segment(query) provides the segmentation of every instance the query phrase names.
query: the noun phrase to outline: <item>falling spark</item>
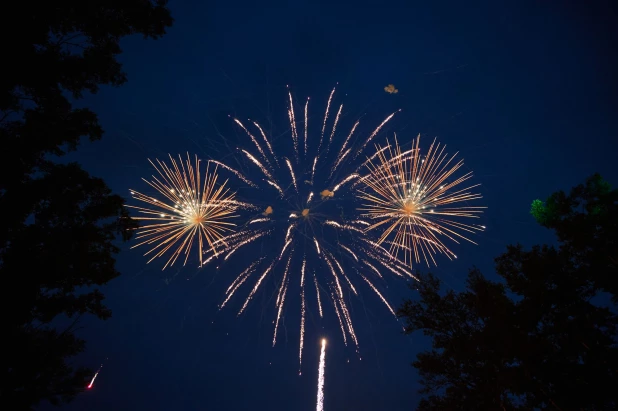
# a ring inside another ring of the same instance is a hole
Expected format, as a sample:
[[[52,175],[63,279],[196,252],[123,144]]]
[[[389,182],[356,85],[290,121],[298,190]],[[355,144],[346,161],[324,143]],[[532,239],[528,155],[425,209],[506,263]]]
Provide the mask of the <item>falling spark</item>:
[[[354,259],[358,262],[359,260],[356,254],[350,249],[344,245],[343,244],[339,244],[339,246],[345,250],[350,254],[351,254]]]
[[[307,99],[304,110],[304,153],[305,157],[307,155],[308,147],[308,142],[307,144],[308,138],[308,110],[309,98],[307,98]]]
[[[391,120],[396,113],[401,111],[401,109],[400,109],[391,114],[373,131],[365,142],[358,151],[356,156],[360,155],[369,142],[373,139],[387,122]]]
[[[322,342],[321,349],[320,359],[319,366],[318,384],[317,399],[317,404],[316,411],[323,411],[324,407],[324,394],[325,372],[325,365],[326,343],[326,339],[322,339],[321,344]]]
[[[270,219],[268,218],[259,218],[257,219],[251,220],[247,223],[250,224],[260,223],[263,222],[270,221]]]
[[[289,117],[292,134],[294,149],[294,150],[298,161],[298,136],[296,127],[296,123],[291,92],[288,89],[288,93],[290,106],[288,110],[288,115]]]
[[[250,133],[243,123],[236,118],[234,118],[234,120],[246,133],[250,138],[258,150],[263,159],[268,163],[269,163],[269,161],[266,155],[261,146],[257,140],[253,135],[254,134]]]
[[[291,161],[290,163],[289,159],[285,159],[285,161],[289,169],[293,184],[296,190],[296,192],[298,192],[298,188],[294,172],[292,166]]]
[[[316,290],[317,300],[320,318],[323,318],[322,304],[321,303],[320,292],[316,276],[314,275],[314,282]]]
[[[318,149],[318,153],[320,152],[326,126],[327,120],[329,115],[330,107],[333,96],[335,92],[335,88],[333,88],[330,94],[327,104],[321,134]]]
[[[390,304],[387,301],[383,296],[371,282],[371,281],[366,278],[366,277],[359,273],[361,277],[365,280],[370,287],[379,297],[393,315],[393,316],[397,317],[397,316]]]
[[[268,179],[273,180],[273,178],[269,171],[263,166],[261,162],[248,152],[246,150],[242,149],[241,151],[259,168]]]
[[[315,172],[318,159],[318,156],[316,156],[313,163],[310,184],[313,185]]]
[[[258,232],[258,233],[252,236],[250,236],[231,247],[229,253],[224,257],[224,261],[229,259],[230,256],[240,248],[246,245],[267,234],[267,232]],[[223,251],[223,252],[227,251],[227,249]]]
[[[335,118],[334,124],[329,139],[329,145],[331,144],[335,133],[336,129],[341,113],[343,106],[343,104],[341,104]]]
[[[305,299],[304,284],[306,263],[306,259],[304,257],[301,269],[301,319],[300,332],[299,355],[299,375],[301,375],[302,361],[302,355],[304,342],[305,324]]]
[[[354,179],[359,177],[359,174],[353,173],[345,178],[338,184],[334,187],[332,191],[334,192],[336,191],[342,186],[348,182]]]
[[[274,182],[270,180],[267,180],[267,183],[274,187],[280,194],[281,197],[285,196],[283,191],[280,187],[279,185],[278,185]]]
[[[355,288],[345,273],[342,267],[338,261],[338,260],[334,258],[335,257],[331,255],[332,260],[334,261],[342,275],[346,280],[348,283],[348,284],[355,295],[357,295],[357,292]]]
[[[171,167],[162,161],[150,162],[158,173],[160,177],[152,177],[152,181],[143,180],[161,195],[160,199],[140,193],[134,190],[130,191],[134,199],[146,203],[147,207],[129,205],[128,207],[138,210],[139,216],[134,218],[148,223],[139,228],[136,238],[142,241],[132,247],[133,248],[146,244],[153,246],[145,255],[153,254],[148,263],[170,251],[171,255],[162,269],[173,265],[181,253],[185,254],[184,264],[186,264],[193,246],[197,242],[200,264],[201,265],[204,248],[209,248],[216,253],[215,242],[222,241],[225,245],[225,236],[233,231],[234,224],[228,221],[238,215],[234,213],[245,205],[234,201],[235,194],[225,187],[227,180],[219,185],[216,169],[211,173],[207,164],[203,180],[200,170],[200,161],[196,157],[194,167],[188,154],[185,163],[181,158],[179,164],[170,155]]]
[[[344,343],[347,347],[347,340],[345,328],[342,319],[341,315],[339,311],[339,307],[337,303],[337,298],[336,300],[335,295],[331,290],[331,297],[340,326],[342,333]]]
[[[277,333],[281,315],[284,305],[287,293],[288,283],[289,285],[288,276],[289,268],[292,257],[292,254],[290,254],[285,268],[284,275],[279,292],[276,304],[278,306],[278,310],[277,317],[275,321],[275,327],[274,332],[273,341],[272,345],[275,346],[276,342]]]
[[[285,241],[287,242],[290,238],[291,233],[293,228],[294,228],[295,224],[293,223],[292,225],[291,223],[286,232]]]
[[[240,179],[251,187],[258,188],[258,186],[254,183],[245,177],[243,174],[221,162],[214,160],[209,160],[208,162],[216,165],[231,172]]]
[[[249,302],[255,294],[257,291],[260,285],[266,276],[272,269],[274,265],[277,260],[276,260],[271,263],[271,264],[264,272],[257,282],[249,295],[246,300],[238,314],[239,316],[245,310]]]
[[[261,261],[261,259],[253,263],[240,274],[236,279],[228,288],[226,292],[227,293],[227,297],[220,306],[219,309],[223,309],[224,307],[234,294],[239,287],[244,283],[255,270],[256,265]]]
[[[271,145],[264,132],[262,128],[257,122],[253,121],[253,123],[259,130],[269,150],[269,151],[275,160],[276,161],[277,159],[274,153]]]

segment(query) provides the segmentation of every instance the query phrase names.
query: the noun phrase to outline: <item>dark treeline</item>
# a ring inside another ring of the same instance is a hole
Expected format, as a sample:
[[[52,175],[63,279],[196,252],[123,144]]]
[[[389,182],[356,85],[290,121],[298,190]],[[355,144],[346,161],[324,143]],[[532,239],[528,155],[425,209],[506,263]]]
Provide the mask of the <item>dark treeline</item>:
[[[618,410],[618,319],[616,307],[618,300],[618,190],[613,189],[598,175],[594,175],[568,193],[556,192],[544,202],[533,201],[531,213],[541,225],[555,232],[559,246],[537,245],[528,250],[519,245],[509,246],[505,253],[495,259],[497,274],[503,279],[499,282],[489,281],[476,268],[470,271],[464,292],[441,292],[439,279],[429,273],[417,284],[418,298],[406,301],[398,312],[406,323],[406,333],[421,331],[432,339],[432,349],[419,354],[413,365],[420,374],[423,395],[418,410]]]
[[[102,179],[91,176],[76,163],[62,164],[55,160],[67,152],[77,149],[81,139],[98,140],[104,135],[95,113],[87,109],[74,109],[67,97],[80,98],[84,92],[95,93],[100,85],[121,86],[127,79],[117,58],[121,52],[119,41],[125,36],[136,34],[155,39],[163,35],[173,22],[165,0],[63,0],[44,2],[26,0],[7,4],[0,16],[0,30],[5,41],[2,49],[3,73],[0,79],[0,209],[3,218],[0,227],[0,258],[2,334],[0,404],[8,410],[30,409],[45,400],[57,405],[69,401],[85,387],[93,371],[84,368],[74,369],[68,361],[84,349],[84,342],[74,335],[74,326],[81,315],[90,313],[104,320],[112,314],[103,304],[103,295],[95,288],[120,275],[115,266],[114,254],[119,250],[114,244],[118,237],[126,240],[135,224],[123,207],[124,199],[113,194]],[[61,315],[71,318],[74,325],[66,329],[55,329],[50,323]],[[89,292],[77,293],[76,288],[87,286]]]

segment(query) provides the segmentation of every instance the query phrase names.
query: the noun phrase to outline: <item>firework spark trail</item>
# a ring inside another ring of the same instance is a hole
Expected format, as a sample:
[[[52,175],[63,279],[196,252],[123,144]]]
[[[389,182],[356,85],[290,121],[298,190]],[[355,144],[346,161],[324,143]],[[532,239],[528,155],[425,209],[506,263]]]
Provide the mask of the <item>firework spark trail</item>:
[[[275,306],[279,307],[280,304],[285,295],[283,292],[285,286],[289,271],[289,268],[291,260],[292,255],[290,255],[286,264],[286,265],[278,294]]]
[[[319,244],[316,238],[314,237],[313,239],[316,247],[317,253],[318,254],[320,254],[320,249]]]
[[[317,300],[320,318],[323,318],[323,314],[321,301],[320,292],[318,284],[317,279],[314,272],[314,284],[315,284]]]
[[[313,163],[311,177],[310,184],[313,186],[315,171],[318,159],[318,156],[316,156]]]
[[[285,160],[287,165],[289,169],[293,184],[297,193],[298,193],[298,187],[296,179],[292,166],[291,162],[286,158]]]
[[[331,133],[329,139],[329,144],[328,146],[329,148],[331,143],[332,145],[332,142],[340,116],[342,111],[343,105],[344,104],[341,104],[337,113],[335,119]]]
[[[371,156],[359,166],[357,168],[354,173],[358,173],[363,167],[365,167],[383,152],[388,149],[390,149],[391,146],[387,144],[385,147],[381,148],[375,153]],[[353,184],[353,188],[357,185],[362,182],[366,179],[370,177],[370,174],[367,175],[360,178]]]
[[[342,267],[336,258],[331,254],[330,255],[331,259],[333,260],[339,269],[342,275],[346,280],[348,283],[348,284],[355,295],[358,295],[356,290],[355,288],[345,273]]]
[[[269,171],[263,166],[261,162],[248,152],[246,150],[242,149],[241,151],[258,167],[269,180],[274,180],[274,179]]]
[[[229,259],[230,256],[240,248],[248,244],[269,233],[268,231],[262,231],[252,236],[248,237],[235,245],[234,245],[224,258],[224,261]]]
[[[335,87],[334,87],[331,92],[328,100],[324,118],[323,125],[320,137],[320,139],[318,147],[318,153],[320,153],[322,144],[327,121],[329,115],[330,107],[333,96],[335,92]],[[316,159],[317,161],[317,156]]]
[[[291,128],[291,132],[293,141],[294,150],[298,162],[298,136],[296,127],[296,123],[292,96],[290,91],[288,89],[288,93],[290,106],[288,110],[288,114]]]
[[[331,172],[331,176],[339,165],[351,150],[351,148],[347,150],[344,152],[351,137],[361,121],[357,120],[347,137],[342,146],[340,150],[335,164]]]
[[[383,278],[378,269],[366,260],[362,260],[364,264],[368,266],[370,268],[381,278]]]
[[[289,245],[291,244],[292,240],[293,239],[288,239],[290,240],[287,240],[282,249],[279,258],[282,258],[284,253]]]
[[[266,155],[261,146],[255,137],[244,125],[241,121],[236,118],[232,119],[241,127],[250,138],[258,150],[263,159],[270,165],[270,163]]]
[[[209,163],[212,163],[218,166],[231,172],[232,173],[244,182],[250,186],[254,188],[258,188],[258,185],[257,185],[245,177],[243,174],[221,162],[214,160],[208,160]]]
[[[478,184],[461,189],[457,187],[472,177],[471,171],[458,178],[451,178],[463,165],[463,160],[454,161],[457,154],[450,157],[445,152],[445,146],[441,146],[434,141],[430,146],[426,156],[421,157],[420,134],[414,141],[410,156],[402,151],[396,139],[394,149],[380,150],[377,166],[370,159],[366,166],[370,172],[362,178],[364,187],[359,190],[359,197],[367,202],[359,210],[368,212],[365,216],[376,221],[365,230],[373,230],[381,226],[385,226],[376,245],[384,243],[389,245],[388,255],[397,256],[402,252],[406,266],[424,260],[428,265],[436,263],[434,256],[439,253],[457,258],[439,237],[444,237],[457,243],[458,238],[474,243],[462,233],[468,232],[483,231],[483,226],[460,223],[452,217],[477,218],[485,207],[453,206],[453,204],[479,199],[483,196],[471,192]]]
[[[379,297],[393,315],[397,318],[397,316],[393,309],[386,299],[383,296],[377,289],[371,281],[361,274],[359,272],[359,274],[367,283],[370,287]]]
[[[310,192],[308,196],[307,202],[307,206],[311,201],[314,194],[312,193],[314,192]]]
[[[284,193],[282,189],[281,189],[279,185],[274,182],[270,180],[265,181],[270,185],[274,187],[280,194],[280,195],[283,199]]]
[[[252,237],[257,232],[253,231],[242,231],[225,237],[225,242],[218,240],[214,242],[215,246],[219,246],[218,242],[225,245],[219,250],[215,248],[214,250],[210,249],[203,253],[208,256],[208,253],[213,253],[209,257],[200,264],[200,268],[204,266],[220,255],[229,251],[240,243],[242,242],[246,242],[247,239]],[[270,234],[273,230],[264,230],[264,235]],[[252,239],[257,239],[257,237]]]
[[[288,287],[289,282],[288,277],[289,270],[290,264],[292,257],[292,253],[290,253],[284,272],[284,276],[282,280],[281,285],[277,299],[276,306],[278,306],[278,311],[276,319],[272,346],[275,346],[276,342],[278,327],[280,320],[281,315],[284,305]]]
[[[332,176],[339,165],[348,154],[350,153],[351,149],[347,149],[338,159],[333,167],[331,171],[330,177],[332,177]]]
[[[269,151],[275,160],[275,161],[278,165],[277,158],[274,153],[271,145],[262,128],[257,122],[253,121],[253,123],[255,126],[260,132],[266,144]]]
[[[256,219],[251,220],[247,223],[250,224],[265,222],[270,221],[270,219],[268,218],[258,218]]]
[[[386,123],[391,120],[396,113],[401,112],[401,108],[391,114],[373,131],[365,142],[358,151],[355,156],[355,158],[359,156],[367,145],[379,132]]]
[[[333,188],[333,192],[337,191],[339,188],[348,182],[354,179],[359,177],[359,174],[353,173],[345,178]]]
[[[290,238],[291,232],[295,225],[293,222],[288,228],[286,232],[285,241],[287,242]]]
[[[304,282],[305,278],[306,260],[303,256],[303,261],[301,269],[301,319],[300,332],[299,355],[299,375],[301,375],[302,361],[302,355],[304,342],[305,324],[305,301]]]
[[[248,304],[257,291],[260,285],[266,276],[272,269],[277,261],[279,261],[279,259],[275,260],[274,259],[270,266],[266,269],[260,278],[259,278],[251,292],[245,301],[245,302],[242,307],[238,314],[239,315],[243,313],[246,308]]]
[[[339,302],[340,303],[342,312],[347,324],[348,330],[348,331],[356,346],[356,349],[358,353],[359,351],[359,345],[352,322],[348,309],[343,300],[342,298]]]
[[[339,278],[330,260],[333,257],[325,255],[324,259],[334,277],[336,286],[337,296],[338,296],[337,300],[340,306],[343,317],[347,325],[348,331],[351,337],[354,341],[356,345],[358,351],[358,342],[355,333],[350,315],[345,302],[343,291]]]
[[[187,154],[186,165],[179,156],[180,165],[170,156],[172,167],[157,159],[157,164],[149,160],[152,165],[159,174],[159,178],[153,176],[151,181],[143,180],[163,196],[162,200],[131,190],[133,198],[146,204],[151,207],[128,206],[147,216],[134,218],[150,223],[139,228],[136,238],[144,240],[130,248],[138,247],[145,244],[154,245],[145,255],[155,254],[148,262],[160,257],[177,245],[163,269],[174,264],[178,257],[184,252],[186,256],[184,261],[185,265],[197,238],[200,265],[205,245],[216,252],[214,243],[219,240],[224,241],[225,235],[231,232],[234,224],[226,220],[237,217],[234,212],[243,205],[234,203],[234,194],[225,187],[227,180],[221,185],[217,184],[218,176],[216,170],[211,174],[207,164],[203,182],[200,170],[200,160],[195,156],[195,168]]]
[[[388,261],[385,261],[378,256],[370,253],[368,253],[369,256],[373,258],[379,263],[394,274],[400,277],[405,277],[402,274],[391,266],[390,266]]]
[[[351,254],[354,259],[358,262],[359,260],[356,254],[350,249],[344,245],[340,243],[339,242],[339,246],[345,250],[350,254]]]
[[[227,296],[219,308],[221,311],[224,307],[234,294],[239,288],[249,277],[252,273],[256,271],[256,265],[262,261],[262,259],[254,262],[246,269],[239,275],[237,277],[234,281],[228,288],[226,292]]]
[[[307,99],[304,110],[304,153],[305,157],[307,155],[308,147],[308,108],[309,98],[307,98]]]
[[[338,305],[337,300],[335,297],[335,295],[331,289],[331,297],[335,310],[336,314],[338,318],[344,342],[344,345],[348,346],[347,345],[347,338],[345,328],[340,314]]]
[[[317,402],[316,411],[323,411],[324,407],[324,394],[325,372],[325,365],[326,343],[326,339],[322,339],[322,343],[321,350],[319,366],[318,385],[317,398]]]

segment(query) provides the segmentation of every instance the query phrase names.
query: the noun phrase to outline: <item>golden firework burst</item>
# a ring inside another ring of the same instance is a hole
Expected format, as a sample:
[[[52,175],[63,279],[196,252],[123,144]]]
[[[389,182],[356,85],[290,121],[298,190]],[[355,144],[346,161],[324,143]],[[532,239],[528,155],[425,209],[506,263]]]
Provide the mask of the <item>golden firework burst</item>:
[[[142,179],[158,192],[159,198],[130,190],[133,198],[148,205],[143,207],[129,205],[141,215],[135,218],[148,223],[139,228],[136,238],[144,240],[132,247],[133,248],[146,244],[153,247],[144,254],[152,256],[149,262],[170,252],[172,253],[163,269],[174,264],[180,255],[185,253],[185,265],[192,249],[196,244],[201,265],[204,249],[209,249],[216,254],[218,246],[225,246],[225,236],[231,232],[235,224],[229,221],[243,204],[235,200],[235,193],[226,188],[227,180],[218,185],[217,168],[210,172],[208,163],[202,180],[200,169],[201,160],[195,157],[194,166],[188,154],[184,162],[180,156],[178,162],[170,156],[171,166],[159,160],[149,161],[160,176],[153,176],[151,181]]]
[[[401,253],[406,264],[423,260],[429,265],[430,260],[436,265],[434,256],[441,252],[451,259],[457,256],[443,243],[443,237],[458,243],[459,238],[474,243],[465,234],[484,230],[484,226],[464,223],[460,219],[477,218],[485,207],[467,205],[469,201],[480,199],[482,195],[472,192],[479,184],[468,186],[462,189],[462,184],[472,178],[472,171],[457,178],[456,173],[463,165],[463,160],[455,160],[457,154],[450,156],[444,152],[445,148],[434,140],[425,156],[420,155],[420,135],[413,141],[411,150],[403,151],[395,138],[394,147],[389,144],[384,148],[377,146],[377,159],[369,159],[365,165],[368,173],[358,180],[358,197],[365,201],[359,209],[364,213],[364,217],[374,221],[365,230],[370,231],[384,227],[377,244],[387,244],[392,255],[399,258]]]

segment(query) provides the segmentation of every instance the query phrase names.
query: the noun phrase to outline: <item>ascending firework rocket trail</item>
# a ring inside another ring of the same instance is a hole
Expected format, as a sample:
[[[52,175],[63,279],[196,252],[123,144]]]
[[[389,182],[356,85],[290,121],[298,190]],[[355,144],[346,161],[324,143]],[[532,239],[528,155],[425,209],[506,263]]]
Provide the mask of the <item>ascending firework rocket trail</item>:
[[[316,411],[323,411],[324,408],[323,403],[324,399],[325,365],[325,359],[326,339],[322,339],[321,352],[319,366],[318,384],[317,399]]]

